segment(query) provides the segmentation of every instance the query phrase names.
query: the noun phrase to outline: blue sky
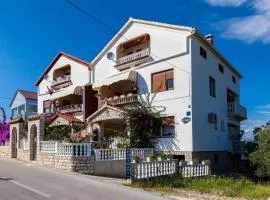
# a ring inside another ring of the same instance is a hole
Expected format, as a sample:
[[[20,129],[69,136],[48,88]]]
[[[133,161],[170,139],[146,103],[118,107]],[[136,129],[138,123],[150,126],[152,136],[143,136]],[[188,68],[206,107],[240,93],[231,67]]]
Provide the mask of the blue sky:
[[[270,43],[270,0],[264,0],[147,0],[137,0],[135,4],[118,0],[111,1],[107,0],[100,1],[80,0],[72,0],[78,5],[96,17],[104,23],[118,30],[130,17],[196,27],[203,34],[213,33],[215,37],[215,45],[223,54],[244,76],[241,82],[241,103],[248,108],[249,121],[245,122],[248,126],[258,125],[270,120],[270,94],[269,89],[270,81],[269,77],[270,71],[269,61]],[[54,0],[40,1],[29,0],[19,1],[10,0],[1,3],[0,12],[0,105],[7,110],[12,97],[17,88],[35,91],[34,83],[58,51],[63,51],[86,60],[90,62],[114,35],[110,30],[84,15],[70,5],[64,0],[52,1]]]

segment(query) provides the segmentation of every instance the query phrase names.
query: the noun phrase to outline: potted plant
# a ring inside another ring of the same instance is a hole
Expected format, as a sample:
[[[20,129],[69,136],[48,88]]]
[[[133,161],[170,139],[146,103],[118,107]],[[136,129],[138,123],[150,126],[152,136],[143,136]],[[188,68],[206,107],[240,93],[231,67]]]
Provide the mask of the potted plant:
[[[204,160],[203,159],[202,164],[207,165],[211,164],[210,163],[210,160]]]
[[[198,159],[194,159],[193,161],[193,165],[198,165],[199,164],[199,160]]]
[[[136,164],[138,164],[141,160],[142,159],[138,156],[134,156],[133,159]]]
[[[152,154],[150,158],[152,162],[153,161],[157,160],[157,154]]]

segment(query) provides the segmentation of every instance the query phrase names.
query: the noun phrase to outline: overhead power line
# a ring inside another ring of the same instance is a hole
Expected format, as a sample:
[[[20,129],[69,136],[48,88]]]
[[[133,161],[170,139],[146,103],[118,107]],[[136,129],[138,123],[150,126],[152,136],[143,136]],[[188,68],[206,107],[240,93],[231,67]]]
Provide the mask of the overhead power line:
[[[95,21],[101,25],[105,27],[112,32],[112,33],[117,34],[117,32],[119,35],[120,36],[126,40],[128,40],[129,39],[124,36],[124,35],[119,33],[114,28],[109,25],[105,23],[101,20],[96,17],[85,10],[83,9],[72,1],[70,0],[64,0],[74,8],[77,9],[77,10],[85,15]],[[164,60],[165,62],[174,67],[190,75],[190,72],[187,71],[178,67],[171,63],[165,60]],[[153,51],[150,53],[157,58],[160,59],[161,59],[161,58],[153,53]]]

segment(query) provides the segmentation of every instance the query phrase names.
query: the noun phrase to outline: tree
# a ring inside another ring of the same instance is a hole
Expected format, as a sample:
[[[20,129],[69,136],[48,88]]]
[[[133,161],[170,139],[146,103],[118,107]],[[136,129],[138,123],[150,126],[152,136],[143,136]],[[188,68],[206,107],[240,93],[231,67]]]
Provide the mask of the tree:
[[[148,93],[144,95],[138,95],[138,102],[131,105],[125,107],[124,110],[123,118],[128,125],[125,131],[128,136],[130,143],[130,147],[137,148],[153,148],[158,140],[153,136],[155,132],[161,124],[161,113],[165,111],[165,108],[161,106],[154,106],[153,103],[155,96],[151,97],[149,93]]]
[[[250,157],[251,161],[256,167],[256,175],[263,178],[270,178],[270,134],[270,127],[267,127],[261,130],[262,131],[257,132],[257,150],[256,148],[255,152],[251,153]]]

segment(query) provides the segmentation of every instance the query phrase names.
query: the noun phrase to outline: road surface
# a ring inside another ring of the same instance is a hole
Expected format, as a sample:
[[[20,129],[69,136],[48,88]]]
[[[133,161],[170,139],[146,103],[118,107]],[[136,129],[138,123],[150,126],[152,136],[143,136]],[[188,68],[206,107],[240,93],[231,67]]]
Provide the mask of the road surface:
[[[0,200],[46,200],[50,199],[57,200],[165,200],[167,198],[140,190],[127,187],[122,185],[123,180],[83,175],[65,172],[39,166],[11,159],[5,159],[0,157]]]

